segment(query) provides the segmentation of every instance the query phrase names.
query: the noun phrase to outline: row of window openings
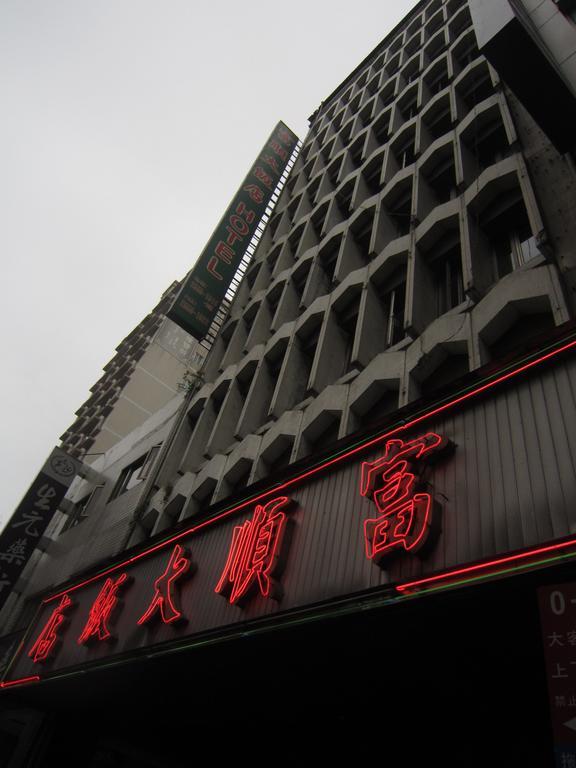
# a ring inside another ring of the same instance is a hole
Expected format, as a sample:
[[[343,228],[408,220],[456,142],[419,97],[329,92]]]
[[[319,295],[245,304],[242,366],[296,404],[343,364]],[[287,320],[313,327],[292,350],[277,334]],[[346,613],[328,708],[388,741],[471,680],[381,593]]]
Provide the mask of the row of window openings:
[[[400,50],[402,44],[395,43],[396,48],[391,47],[389,50],[393,55],[384,66],[383,62],[385,54],[381,55],[377,61],[372,65],[372,70],[383,68],[389,76],[393,76],[398,70],[400,66]],[[426,44],[423,46],[420,39],[414,39],[419,31],[414,31],[409,37],[404,46],[404,51],[410,56],[415,54],[418,49],[422,47],[427,48]],[[436,21],[427,29],[428,33],[434,36],[444,24],[444,20],[441,12],[437,12],[438,14]],[[445,40],[443,47],[437,42],[433,48],[428,51],[428,56],[435,56],[442,52],[446,45]],[[362,77],[354,85],[360,88],[367,86],[368,76],[368,69]],[[347,105],[350,102],[351,94],[351,89],[341,97],[340,102]],[[468,18],[468,24],[461,24],[456,31],[459,36],[472,21]],[[368,83],[368,87],[378,76],[376,72]]]
[[[388,127],[390,112],[381,118],[382,113],[390,107],[395,99],[393,93],[388,100],[382,104],[377,116],[373,114],[374,108],[374,103],[366,105],[361,114],[363,129],[372,125],[375,137],[382,146],[388,139]],[[400,111],[404,120],[409,120],[418,115],[417,98],[405,99],[399,105]],[[307,158],[303,167],[297,175],[293,177],[288,187],[291,194],[299,177],[299,173],[303,173],[307,179],[311,178],[312,172],[317,160],[316,154],[311,158]],[[448,73],[439,75],[432,85],[434,95],[445,89],[449,84]],[[328,143],[322,145],[319,151],[327,162],[331,157],[338,136],[333,136]],[[355,120],[351,118],[347,125],[339,135],[345,148],[352,139],[352,132]],[[477,93],[472,103],[470,102],[468,91],[463,92],[463,97],[466,103],[476,104],[480,99],[479,84],[475,84],[474,89]],[[319,139],[323,142],[323,136]]]
[[[493,270],[494,281],[500,279],[511,271],[526,263],[538,253],[535,239],[531,233],[528,221],[525,217],[514,229],[492,236]],[[462,273],[460,252],[459,248],[439,262],[435,270],[438,301],[437,314],[442,314],[463,301]],[[456,190],[453,164],[440,169],[436,176],[428,179],[438,198],[449,199],[454,196]],[[408,233],[410,225],[411,190],[391,207],[388,212],[396,225],[399,236]],[[320,263],[329,285],[333,281],[339,248],[339,243],[320,254]],[[363,229],[353,234],[360,251],[367,259],[372,223]],[[279,303],[280,291],[270,303],[270,309],[273,316]],[[300,299],[308,274],[302,271],[300,286]]]
[[[333,148],[339,136],[344,148],[352,141],[352,133],[354,126],[354,118],[350,118],[345,127],[324,146],[324,140],[328,127],[318,139],[321,145],[319,152],[327,159],[332,155]],[[420,112],[417,102],[417,96],[415,92],[412,98],[405,97],[399,105],[403,119],[407,121],[415,117]],[[446,70],[438,74],[434,79],[429,81],[428,85],[433,95],[438,94],[448,86],[451,81]],[[363,128],[370,126],[375,121],[374,109],[375,99],[361,111],[360,116]],[[310,159],[306,158],[306,164],[302,171],[309,179],[313,167],[316,161],[316,156]],[[387,131],[375,124],[375,135],[381,144],[387,140]],[[393,93],[387,99],[383,100],[379,113],[386,109],[393,104],[395,97]],[[412,83],[420,75],[416,73],[407,80]],[[291,190],[296,182],[296,176],[289,188]],[[467,100],[466,92],[463,99]]]
[[[455,198],[458,193],[453,158],[447,158],[436,166],[426,177],[427,182],[433,191],[439,204]],[[404,236],[410,231],[412,192],[410,187],[406,192],[387,206],[387,212],[396,226],[398,236]],[[479,143],[476,147],[479,161],[481,165],[489,164],[502,154],[500,148],[502,143],[501,138],[495,134],[491,134],[486,145]],[[371,220],[367,225],[353,232],[353,236],[366,262],[368,258],[370,238],[373,223]],[[333,247],[327,252],[321,253],[321,261],[328,278],[332,282],[338,249]],[[415,161],[414,144],[409,144],[399,149],[397,157],[403,168]],[[365,179],[370,190],[375,194],[381,189],[380,178],[380,166],[378,163]],[[337,202],[344,217],[351,203],[353,187],[351,185],[348,197],[337,197]],[[269,269],[273,272],[280,250],[276,249],[274,260],[269,260]],[[302,287],[307,275],[306,271],[301,282]],[[507,145],[505,133],[503,137]]]
[[[479,166],[482,170],[504,158],[511,150],[503,123],[498,120],[476,131],[466,143],[468,148],[476,158]],[[435,167],[426,177],[428,182],[435,192],[440,203],[454,198],[457,194],[454,163],[452,159],[448,159]],[[410,137],[407,141],[396,148],[394,153],[399,167],[403,169],[414,163],[416,159],[414,139]],[[375,162],[372,167],[365,169],[363,175],[368,187],[373,194],[377,194],[382,188],[381,179],[381,165]],[[347,189],[340,190],[336,197],[340,210],[344,218],[348,218],[354,187],[352,182]],[[438,124],[447,129],[452,125],[449,110],[438,117]],[[323,209],[323,215],[317,218],[317,226],[321,231],[328,208],[326,203]]]
[[[503,157],[509,149],[509,145],[505,130],[501,121],[496,121],[475,132],[468,143],[468,147],[477,158],[482,169]],[[427,126],[434,139],[438,138],[452,129],[452,119],[450,106],[448,103],[445,108],[437,113]],[[410,136],[408,140],[395,148],[394,154],[400,168],[403,169],[415,162],[416,156],[414,138]],[[376,180],[376,171],[381,169],[375,164],[372,174],[368,169],[364,178],[375,193],[380,190],[379,175]],[[337,164],[333,164],[327,171],[336,183],[344,158]],[[308,190],[308,194],[313,195],[318,190],[321,180],[318,176]],[[487,93],[477,89],[475,93],[481,101],[493,92],[490,82]],[[296,210],[296,203],[291,210]],[[299,196],[298,203],[302,200]],[[349,211],[345,210],[347,216]]]
[[[459,66],[463,69],[480,56],[475,41],[472,37],[454,54]],[[437,75],[427,79],[427,85],[433,95],[440,92],[449,85],[450,80],[447,70],[442,70]],[[329,118],[336,131],[340,130],[344,114],[347,106],[355,111],[360,109],[362,98],[362,93],[358,93],[351,102],[345,102],[345,106],[334,119]],[[417,67],[405,74],[405,79],[408,84],[414,82],[420,77],[421,73]],[[384,109],[394,101],[394,89],[387,85],[386,88],[391,89],[391,96],[380,95]],[[329,125],[325,125],[318,135],[318,140],[323,143]],[[377,92],[375,87],[368,91],[373,95]],[[366,112],[367,105],[360,110],[361,114]],[[344,141],[348,140],[349,136],[341,134]],[[364,121],[367,125],[370,121],[365,115]],[[439,50],[437,56],[443,51]],[[346,130],[351,131],[351,126]],[[414,116],[415,112],[409,116]]]

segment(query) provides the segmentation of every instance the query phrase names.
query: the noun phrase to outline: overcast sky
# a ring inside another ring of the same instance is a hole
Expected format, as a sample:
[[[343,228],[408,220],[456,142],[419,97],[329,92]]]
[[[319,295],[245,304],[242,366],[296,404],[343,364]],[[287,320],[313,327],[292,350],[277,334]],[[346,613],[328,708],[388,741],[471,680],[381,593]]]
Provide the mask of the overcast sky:
[[[3,316],[0,349],[4,438],[1,442],[0,528],[6,522],[51,450],[71,422],[119,342],[152,309],[167,286],[189,271],[271,130],[280,118],[303,140],[309,115],[415,4],[414,0],[379,2],[372,0],[293,0],[289,3],[175,0],[0,0],[0,248]]]

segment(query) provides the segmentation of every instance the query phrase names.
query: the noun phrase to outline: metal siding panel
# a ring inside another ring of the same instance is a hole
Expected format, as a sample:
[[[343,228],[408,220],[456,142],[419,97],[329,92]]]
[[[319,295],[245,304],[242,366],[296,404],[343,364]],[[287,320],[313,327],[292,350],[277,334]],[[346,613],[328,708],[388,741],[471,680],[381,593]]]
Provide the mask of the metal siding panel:
[[[462,416],[462,445],[464,456],[463,462],[466,479],[466,492],[464,500],[465,508],[468,519],[468,543],[470,560],[480,559],[482,555],[482,522],[481,499],[481,487],[478,470],[478,445],[474,415],[473,411],[467,410]]]
[[[526,444],[524,436],[523,420],[519,411],[518,391],[509,391],[505,399],[507,421],[501,425],[503,429],[507,428],[509,440],[506,441],[506,447],[509,452],[509,471],[505,480],[510,489],[510,499],[511,507],[507,509],[507,513],[510,518],[510,525],[511,535],[510,542],[512,549],[521,548],[533,540],[534,530],[533,516],[531,512],[530,480],[527,468],[528,462],[526,452]]]
[[[442,509],[442,525],[438,544],[426,558],[399,556],[383,570],[365,558],[363,520],[375,515],[375,504],[359,495],[361,460],[371,461],[384,453],[384,442],[352,460],[314,476],[288,492],[298,505],[291,514],[292,538],[281,580],[285,595],[279,603],[256,594],[240,608],[213,592],[225,565],[234,527],[253,515],[252,508],[206,528],[182,542],[189,546],[197,571],[180,586],[181,605],[189,619],[187,626],[159,626],[142,629],[135,624],[152,600],[155,579],[164,571],[173,545],[140,560],[132,567],[136,580],[126,593],[117,623],[120,638],[113,652],[138,648],[240,623],[385,584],[426,575],[456,565],[569,535],[576,511],[575,433],[576,411],[573,382],[576,378],[576,359],[563,366],[517,382],[515,388],[494,393],[491,398],[469,403],[466,408],[425,423],[404,438],[435,430],[456,443],[454,454],[441,459],[427,469],[431,488]],[[82,648],[73,642],[86,620],[88,608],[102,585],[102,580],[75,593],[83,605],[71,618],[69,646],[53,666],[80,664],[107,654],[102,648]],[[127,506],[124,514],[111,514],[91,553],[108,552],[132,513]],[[67,557],[66,567],[77,557],[85,567],[90,552],[77,549]],[[35,672],[34,665],[23,656],[15,669],[23,675]],[[56,572],[53,565],[43,570],[44,575]]]
[[[566,516],[564,512],[563,496],[560,489],[556,447],[548,419],[548,410],[546,406],[546,397],[550,390],[545,391],[542,378],[530,380],[530,389],[533,399],[535,419],[538,433],[538,445],[533,448],[539,450],[544,479],[543,487],[546,491],[548,499],[548,508],[554,537],[565,535],[566,529]]]

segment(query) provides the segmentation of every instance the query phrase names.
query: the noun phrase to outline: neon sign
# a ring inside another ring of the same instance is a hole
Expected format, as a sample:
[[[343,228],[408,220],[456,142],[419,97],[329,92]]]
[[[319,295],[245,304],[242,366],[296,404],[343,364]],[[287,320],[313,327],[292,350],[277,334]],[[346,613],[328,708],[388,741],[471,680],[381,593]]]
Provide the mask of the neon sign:
[[[65,611],[73,605],[72,601],[68,595],[64,593],[59,604],[54,609],[43,629],[29,651],[28,656],[36,663],[45,661],[54,653],[59,637],[59,631],[66,620]]]
[[[182,613],[175,605],[175,582],[190,570],[191,563],[187,550],[177,543],[173,550],[164,573],[154,582],[155,592],[147,610],[138,621],[138,626],[146,623],[158,615],[165,624],[186,620]]]
[[[372,462],[363,462],[361,474],[361,495],[373,500],[379,513],[378,517],[365,520],[364,529],[366,557],[379,563],[394,551],[416,552],[422,549],[429,535],[432,518],[433,500],[431,494],[422,490],[423,483],[416,473],[421,467],[423,457],[428,458],[431,453],[446,449],[451,443],[435,433],[428,433],[423,436],[409,441],[398,439],[390,440],[386,443],[384,456]]]
[[[442,471],[434,476],[439,488],[435,493],[429,468],[446,455],[445,449],[453,444],[423,424],[476,396],[551,357],[552,353],[423,413],[384,434],[353,445],[252,496],[199,519],[142,550],[127,553],[125,557],[45,598],[43,611],[29,642],[37,638],[32,648],[26,643],[7,684],[23,684],[34,679],[37,663],[59,637],[74,644],[74,653],[63,647],[49,672],[83,662],[102,662],[102,653],[92,654],[88,641],[108,640],[116,618],[123,654],[146,644],[139,629],[153,620],[172,626],[175,642],[196,634],[221,629],[227,633],[235,622],[272,617],[276,609],[259,597],[279,599],[285,586],[284,611],[305,608],[311,603],[363,589],[366,557],[378,565],[394,555],[407,559],[407,553],[421,555],[434,544],[441,489],[445,491]],[[385,588],[393,601],[416,590],[434,589],[478,577],[485,577],[503,568],[524,567],[540,556],[575,557],[576,538],[565,541],[521,552],[488,551],[485,562],[461,563],[457,556],[393,570]],[[66,631],[53,607],[74,597],[74,592],[80,593],[72,627]],[[184,547],[193,545],[194,559],[201,576],[181,596],[180,588],[192,565]],[[137,584],[126,605],[121,606],[125,573],[132,574]],[[289,542],[298,550],[290,556],[290,578],[282,585],[282,569]],[[227,603],[238,606],[253,597],[257,598],[243,616],[226,607]],[[461,512],[460,503],[466,503],[466,494],[461,494],[445,512],[451,515]],[[299,502],[293,522],[288,511],[289,495]],[[234,515],[235,519],[223,533],[220,525]],[[177,620],[190,618],[190,626],[182,629]],[[360,489],[350,486],[349,477],[360,480]],[[461,435],[458,419],[453,420],[454,434]],[[332,479],[331,470],[341,465],[342,472]],[[189,594],[199,609],[190,610]],[[445,561],[445,571],[434,570]],[[571,343],[558,351],[575,348]]]
[[[277,600],[281,597],[281,587],[272,577],[278,574],[281,563],[281,553],[287,516],[284,511],[291,500],[287,497],[280,497],[261,505],[257,505],[253,517],[242,525],[234,528],[232,541],[224,570],[215,591],[228,597],[230,604],[239,603],[256,585],[263,597],[271,597]]]
[[[113,639],[108,623],[115,608],[119,600],[117,593],[121,587],[125,586],[130,582],[127,573],[123,573],[115,580],[109,577],[102,588],[90,610],[89,617],[87,622],[78,640],[78,644],[85,644],[95,637],[101,641]]]

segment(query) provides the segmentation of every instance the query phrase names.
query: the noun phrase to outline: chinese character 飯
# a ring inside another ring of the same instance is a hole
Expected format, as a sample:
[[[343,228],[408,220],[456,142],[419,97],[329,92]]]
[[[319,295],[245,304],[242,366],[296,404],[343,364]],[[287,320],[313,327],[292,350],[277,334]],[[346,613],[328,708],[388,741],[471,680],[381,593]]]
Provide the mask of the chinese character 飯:
[[[107,579],[92,606],[90,611],[88,620],[78,640],[78,644],[84,644],[96,636],[99,640],[110,640],[112,636],[108,626],[112,613],[117,604],[119,599],[117,594],[120,588],[126,584],[128,580],[127,573],[122,573],[115,582],[111,577]]]

